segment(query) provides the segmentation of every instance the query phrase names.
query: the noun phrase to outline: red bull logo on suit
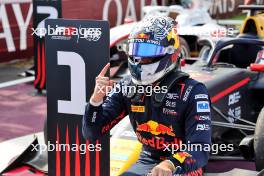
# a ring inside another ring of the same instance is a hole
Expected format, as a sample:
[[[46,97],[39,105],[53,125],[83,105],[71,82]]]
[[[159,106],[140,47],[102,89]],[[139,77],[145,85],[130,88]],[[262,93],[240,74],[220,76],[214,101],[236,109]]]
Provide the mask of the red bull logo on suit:
[[[137,131],[149,132],[150,133],[154,135],[165,134],[170,136],[175,137],[175,133],[174,135],[172,126],[167,126],[151,120],[146,123],[140,124],[137,125]]]

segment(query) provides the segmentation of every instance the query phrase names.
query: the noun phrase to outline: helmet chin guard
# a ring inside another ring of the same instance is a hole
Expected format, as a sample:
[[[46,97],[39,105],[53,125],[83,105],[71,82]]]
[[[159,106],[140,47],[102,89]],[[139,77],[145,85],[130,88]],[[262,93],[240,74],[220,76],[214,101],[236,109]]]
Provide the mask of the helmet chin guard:
[[[163,77],[168,73],[177,67],[177,63],[176,62],[172,63],[171,64],[169,60],[170,58],[169,56],[165,56],[163,59],[157,62],[149,64],[145,64],[133,63],[130,59],[128,64],[129,66],[129,70],[132,76],[132,80],[134,84],[141,85],[147,85],[152,84],[159,80]],[[169,67],[166,66],[169,65]],[[167,63],[166,61],[167,59]]]

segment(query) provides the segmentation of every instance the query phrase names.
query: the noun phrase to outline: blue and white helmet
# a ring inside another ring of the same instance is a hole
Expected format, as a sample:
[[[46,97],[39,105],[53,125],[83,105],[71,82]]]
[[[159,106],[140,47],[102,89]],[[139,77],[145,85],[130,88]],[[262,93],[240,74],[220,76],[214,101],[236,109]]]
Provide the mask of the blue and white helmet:
[[[148,85],[154,83],[163,77],[169,72],[173,70],[178,65],[181,54],[180,44],[179,37],[177,34],[176,25],[177,25],[176,21],[169,17],[163,16],[148,16],[140,22],[137,25],[130,34],[128,41],[128,45],[129,49],[128,53],[129,57],[128,65],[132,78],[133,83],[140,85]],[[139,61],[146,59],[153,61],[146,63],[142,63]]]

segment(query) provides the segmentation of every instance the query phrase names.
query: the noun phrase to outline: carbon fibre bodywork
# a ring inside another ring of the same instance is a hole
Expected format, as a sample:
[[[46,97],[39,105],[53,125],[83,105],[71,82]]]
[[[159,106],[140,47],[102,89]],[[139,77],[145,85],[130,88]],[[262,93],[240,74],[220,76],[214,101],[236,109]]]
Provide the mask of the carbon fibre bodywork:
[[[252,61],[252,57],[256,58],[258,53],[254,51],[257,51],[263,50],[264,42],[261,40],[246,38],[237,38],[233,39],[226,39],[216,44],[215,48],[206,62],[200,61],[197,62],[192,65],[186,66],[182,68],[185,72],[189,73],[191,77],[205,84],[209,91],[212,103],[213,123],[214,124],[212,138],[215,143],[233,143],[235,148],[238,149],[239,144],[244,137],[251,134],[254,134],[254,127],[260,112],[264,104],[263,96],[264,86],[264,73],[251,70],[250,65]],[[249,48],[251,47],[248,52],[254,47],[249,55],[242,50],[238,49],[241,46]],[[228,57],[235,57],[234,52],[239,52],[239,58],[235,59],[226,59]],[[222,153],[225,155],[240,154],[239,149],[232,153]],[[248,64],[242,68],[239,59]],[[224,59],[220,57],[225,57],[225,61],[226,62],[217,62]],[[246,124],[250,126],[243,126]]]
[[[261,89],[262,85],[258,77],[264,78],[264,74],[258,75],[260,74],[256,72],[252,72],[248,69],[236,68],[228,68],[223,67],[217,68],[209,68],[198,64],[195,64],[190,66],[186,66],[183,70],[190,74],[192,78],[204,83],[208,89],[211,98],[212,104],[215,107],[228,117],[227,120],[214,111],[213,112],[213,121],[229,123],[237,123],[239,118],[242,118],[249,121],[255,123],[257,119],[259,113],[263,105],[263,100],[259,99],[260,93],[256,93],[257,86]],[[214,142],[220,142],[219,139],[222,141],[230,142],[230,140],[225,140],[225,135],[233,129],[227,128],[220,126],[214,126],[213,131],[212,137]],[[237,142],[237,146],[244,136],[239,135],[239,139],[237,135],[234,137]],[[254,129],[250,131],[246,131],[247,134],[251,134],[254,133]],[[235,117],[231,117],[232,113]],[[262,89],[263,92],[263,86]]]

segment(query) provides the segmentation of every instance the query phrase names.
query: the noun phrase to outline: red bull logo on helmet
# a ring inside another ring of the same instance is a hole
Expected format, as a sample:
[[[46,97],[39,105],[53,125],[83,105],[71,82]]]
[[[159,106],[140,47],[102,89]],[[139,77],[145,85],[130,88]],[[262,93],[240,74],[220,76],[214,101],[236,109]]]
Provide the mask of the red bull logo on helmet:
[[[154,135],[166,134],[170,136],[175,137],[175,133],[174,135],[172,126],[168,126],[161,124],[160,124],[157,122],[151,120],[146,123],[140,124],[137,125],[137,131],[141,131],[150,133]]]
[[[149,39],[150,36],[146,34],[142,33],[141,33],[137,35],[136,38],[145,39]]]

